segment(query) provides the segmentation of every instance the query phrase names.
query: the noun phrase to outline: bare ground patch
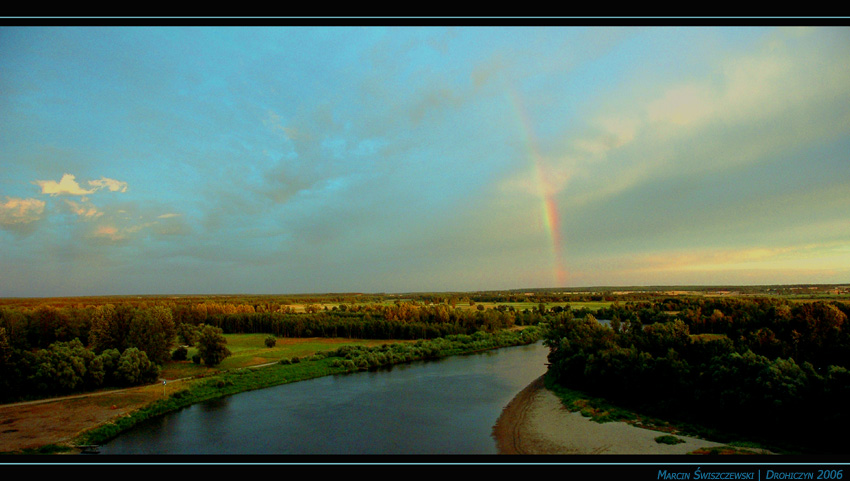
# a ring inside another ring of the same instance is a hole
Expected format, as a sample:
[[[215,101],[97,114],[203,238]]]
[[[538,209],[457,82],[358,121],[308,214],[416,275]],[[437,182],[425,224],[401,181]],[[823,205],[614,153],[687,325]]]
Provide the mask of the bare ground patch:
[[[164,388],[159,384],[114,391],[25,403],[8,404],[0,406],[0,452],[16,452],[26,449],[33,449],[50,444],[69,445],[73,439],[83,432],[125,415],[162,397],[175,391],[180,389],[179,382],[171,382]]]

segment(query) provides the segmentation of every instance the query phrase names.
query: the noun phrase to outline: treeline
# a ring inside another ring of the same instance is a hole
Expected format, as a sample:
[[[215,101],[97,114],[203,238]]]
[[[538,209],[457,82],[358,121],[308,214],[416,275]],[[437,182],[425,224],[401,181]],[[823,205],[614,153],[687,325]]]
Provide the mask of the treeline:
[[[476,331],[473,335],[459,334],[428,340],[421,339],[412,344],[400,343],[375,346],[346,345],[326,353],[317,353],[314,357],[334,357],[332,367],[342,367],[350,371],[374,369],[417,360],[442,358],[455,353],[466,353],[504,347],[533,343],[539,339],[539,330],[535,327],[530,327],[521,331],[502,331],[491,333]]]
[[[543,337],[549,349],[550,373],[560,385],[589,392],[645,413],[698,424],[815,452],[846,452],[850,445],[843,432],[850,427],[850,328],[847,324],[850,306],[839,302],[789,303],[780,299],[670,299],[653,303],[636,303],[597,310],[610,324],[601,324],[593,315],[576,316],[569,310],[550,317]]]
[[[479,330],[490,332],[519,325],[531,325],[539,323],[543,317],[539,313],[490,310],[477,311],[450,309],[445,306],[416,306],[402,303],[390,306],[377,306],[305,313],[269,312],[251,313],[215,314],[193,322],[201,322],[222,328],[225,333],[268,333],[280,337],[335,337],[377,339],[429,339],[459,334],[471,334]]]
[[[60,309],[42,305],[34,310],[0,309],[0,400],[6,401],[91,390],[106,386],[127,386],[152,382],[157,379],[161,365],[171,358],[171,350],[177,340],[178,328],[174,323],[171,311],[161,306],[139,309],[126,305],[105,305],[87,309]]]

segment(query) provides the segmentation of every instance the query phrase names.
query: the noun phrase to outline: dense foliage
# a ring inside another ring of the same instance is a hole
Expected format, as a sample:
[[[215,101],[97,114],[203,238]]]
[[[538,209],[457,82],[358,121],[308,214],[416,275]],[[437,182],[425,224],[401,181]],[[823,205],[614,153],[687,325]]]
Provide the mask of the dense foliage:
[[[159,305],[142,308],[120,305],[106,305],[72,308],[59,308],[52,306],[39,306],[34,309],[0,308],[0,401],[61,394],[95,389],[106,386],[126,386],[153,382],[159,377],[160,365],[171,359],[176,332],[171,310]]]
[[[655,415],[693,422],[818,452],[846,452],[850,444],[843,436],[850,423],[847,407],[850,402],[850,327],[847,323],[850,306],[840,302],[791,303],[777,299],[673,298],[655,302],[630,303],[597,310],[596,315],[610,322],[601,323],[588,313],[578,316],[568,310],[549,318],[543,340],[549,348],[550,373],[561,385],[583,390]]]
[[[219,364],[227,357],[231,354],[226,345],[226,340],[221,329],[213,326],[204,326],[200,331],[198,338],[198,354],[205,364],[209,366],[215,366]]]

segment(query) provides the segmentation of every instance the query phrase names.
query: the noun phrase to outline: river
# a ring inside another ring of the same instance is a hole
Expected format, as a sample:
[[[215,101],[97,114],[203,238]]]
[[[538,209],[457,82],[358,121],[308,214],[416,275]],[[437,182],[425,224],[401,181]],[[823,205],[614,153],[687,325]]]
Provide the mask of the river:
[[[539,342],[533,345],[505,348],[469,355],[398,365],[382,370],[330,376],[243,393],[195,405],[143,423],[100,447],[101,454],[416,454],[497,454],[492,429],[502,410],[518,392],[545,372],[548,349]]]

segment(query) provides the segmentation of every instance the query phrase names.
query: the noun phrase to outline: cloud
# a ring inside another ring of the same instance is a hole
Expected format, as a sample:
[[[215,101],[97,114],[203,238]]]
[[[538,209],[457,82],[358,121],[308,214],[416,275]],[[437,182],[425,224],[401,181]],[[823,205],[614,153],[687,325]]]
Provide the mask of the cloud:
[[[127,239],[126,233],[119,229],[114,226],[108,225],[103,225],[96,228],[93,234],[94,237],[108,240],[114,242],[122,241]]]
[[[720,110],[725,110],[718,101],[717,95],[704,86],[692,84],[673,87],[659,98],[649,103],[647,111],[648,120],[652,123],[668,123],[680,126],[688,125],[709,117]]]
[[[97,218],[104,214],[96,208],[87,201],[83,201],[82,203],[78,203],[70,200],[65,200],[65,203],[70,207],[72,211],[79,216],[89,219]]]
[[[741,271],[778,272],[805,269],[810,272],[829,272],[841,269],[836,266],[846,266],[850,260],[850,244],[844,241],[834,241],[772,247],[763,246],[732,248],[710,248],[695,250],[658,252],[635,255],[630,255],[628,259],[620,259],[617,263],[624,272],[659,273],[688,272],[699,272],[703,273]]]
[[[0,204],[0,225],[8,227],[29,224],[40,219],[45,207],[45,202],[40,200],[31,198],[27,199],[8,197],[7,195],[5,203]]]
[[[157,220],[145,223],[133,225],[125,227],[118,226],[114,224],[105,224],[97,226],[90,235],[96,239],[109,241],[115,243],[129,241],[133,235],[141,231],[152,227],[158,224]]]
[[[268,111],[266,116],[263,120],[263,124],[271,130],[275,132],[280,132],[287,139],[295,139],[304,135],[295,128],[284,125],[280,115],[273,111]]]
[[[36,180],[33,183],[41,187],[41,193],[53,196],[60,195],[73,195],[82,196],[92,194],[101,189],[106,188],[114,192],[127,192],[127,183],[113,179],[103,177],[97,180],[88,181],[88,185],[92,186],[92,189],[83,189],[76,180],[75,175],[65,173],[59,182],[48,180]]]
[[[782,37],[781,33],[746,53],[712,57],[707,55],[705,64],[712,74],[704,78],[689,77],[666,82],[663,78],[610,93],[608,102],[585,115],[590,119],[582,128],[566,131],[549,145],[546,138],[539,139],[537,149],[548,153],[540,162],[551,172],[567,172],[572,182],[552,182],[553,189],[564,192],[574,207],[609,198],[661,177],[668,178],[700,172],[720,172],[760,163],[772,163],[785,151],[828,141],[843,134],[835,126],[846,125],[846,106],[850,98],[850,85],[845,80],[849,69],[839,59],[847,59],[846,49],[814,49]],[[528,180],[514,179],[505,186],[524,183],[534,186]]]
[[[127,182],[120,181],[103,177],[98,180],[88,181],[88,184],[97,188],[98,189],[107,188],[111,191],[116,192],[120,191],[122,193],[127,191]]]
[[[38,180],[34,181],[35,184],[40,186],[42,190],[41,194],[48,194],[52,196],[59,195],[87,195],[96,191],[96,189],[88,190],[81,188],[79,184],[75,181],[75,176],[70,174],[64,174],[60,181],[56,182],[51,180]]]

